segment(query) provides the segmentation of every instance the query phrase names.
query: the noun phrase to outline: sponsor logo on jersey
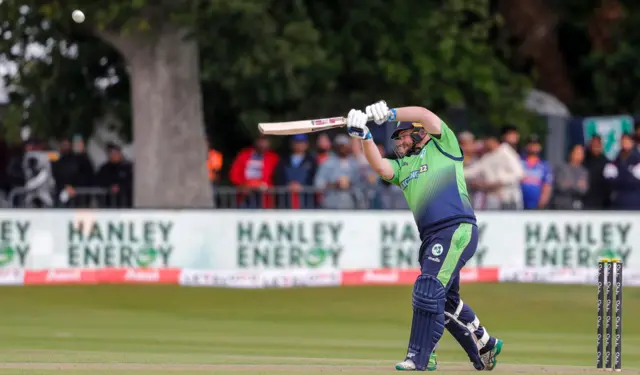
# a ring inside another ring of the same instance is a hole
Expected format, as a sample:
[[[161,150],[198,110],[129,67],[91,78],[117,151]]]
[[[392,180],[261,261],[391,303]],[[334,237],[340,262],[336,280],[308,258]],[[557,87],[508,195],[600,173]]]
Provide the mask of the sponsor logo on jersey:
[[[403,190],[407,188],[408,184],[413,180],[419,177],[420,174],[423,173],[427,172],[428,168],[428,164],[422,164],[419,169],[411,171],[409,175],[404,179],[402,180],[400,185]]]
[[[440,261],[439,257],[443,252],[443,247],[441,244],[437,243],[432,246],[431,253],[433,255],[428,257],[429,260],[435,262],[440,263]]]
[[[440,256],[443,252],[443,247],[442,245],[438,243],[433,246],[431,251],[432,255],[436,256]]]

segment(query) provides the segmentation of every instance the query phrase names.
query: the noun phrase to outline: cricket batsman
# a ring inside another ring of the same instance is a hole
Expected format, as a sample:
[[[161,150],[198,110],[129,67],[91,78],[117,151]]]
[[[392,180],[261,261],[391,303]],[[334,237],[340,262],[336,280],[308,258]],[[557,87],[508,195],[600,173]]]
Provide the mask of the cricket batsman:
[[[412,295],[413,315],[407,354],[405,360],[396,364],[396,369],[403,371],[432,371],[437,368],[435,349],[446,328],[465,350],[475,369],[489,371],[494,369],[503,345],[502,341],[490,336],[469,305],[463,303],[460,297],[460,270],[475,253],[478,242],[478,230],[475,216],[467,191],[463,170],[463,154],[454,133],[437,115],[423,107],[405,107],[389,109],[384,100],[366,107],[365,112],[353,109],[348,113],[347,130],[350,136],[362,139],[363,150],[369,164],[383,179],[401,188],[415,219],[422,242],[419,253],[421,272],[414,284]],[[398,160],[386,159],[382,157],[366,125],[370,117],[378,125],[388,121],[397,121],[397,126],[392,135]]]

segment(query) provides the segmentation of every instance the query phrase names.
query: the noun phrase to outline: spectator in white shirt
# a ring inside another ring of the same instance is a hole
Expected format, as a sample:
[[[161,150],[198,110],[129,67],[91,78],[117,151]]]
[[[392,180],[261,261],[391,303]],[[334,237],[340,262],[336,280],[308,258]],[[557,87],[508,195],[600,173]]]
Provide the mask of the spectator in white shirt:
[[[524,175],[520,158],[512,146],[506,143],[500,143],[496,137],[488,137],[485,143],[487,151],[478,161],[465,168],[465,177],[477,181],[477,185],[485,193],[484,209],[522,209],[522,195],[520,187],[520,182]]]

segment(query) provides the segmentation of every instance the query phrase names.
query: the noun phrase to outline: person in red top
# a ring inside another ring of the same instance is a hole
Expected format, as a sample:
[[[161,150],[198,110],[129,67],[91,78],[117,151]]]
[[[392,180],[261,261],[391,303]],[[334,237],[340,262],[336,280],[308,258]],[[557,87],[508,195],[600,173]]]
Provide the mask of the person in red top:
[[[242,208],[273,208],[273,200],[271,196],[265,192],[268,188],[273,187],[273,177],[275,169],[279,161],[279,156],[274,152],[270,150],[270,144],[269,139],[262,134],[255,142],[253,147],[242,149],[238,154],[232,164],[230,172],[230,180],[232,184],[240,188],[239,203]]]
[[[222,168],[223,162],[223,155],[218,151],[212,148],[210,148],[208,152],[207,162],[207,166],[209,173],[209,179],[212,184],[215,184],[219,182],[219,173]]]

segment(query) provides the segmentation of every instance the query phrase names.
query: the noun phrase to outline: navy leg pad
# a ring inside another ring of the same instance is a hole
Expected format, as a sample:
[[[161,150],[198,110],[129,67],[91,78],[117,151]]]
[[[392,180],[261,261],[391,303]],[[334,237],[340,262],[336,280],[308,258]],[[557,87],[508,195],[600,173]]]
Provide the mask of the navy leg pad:
[[[441,282],[433,276],[429,275],[420,275],[415,282],[413,292],[412,301],[414,309],[433,314],[443,314],[445,310],[446,296],[445,290]]]
[[[414,285],[412,302],[413,306],[413,316],[407,358],[413,360],[417,370],[422,371],[426,369],[430,355],[440,339],[444,330],[445,291],[441,282],[435,277],[428,275],[420,275],[417,279]]]
[[[470,331],[468,327],[461,322],[456,320],[452,311],[446,311],[445,327],[465,351],[476,370],[483,370],[484,368],[474,333]]]

